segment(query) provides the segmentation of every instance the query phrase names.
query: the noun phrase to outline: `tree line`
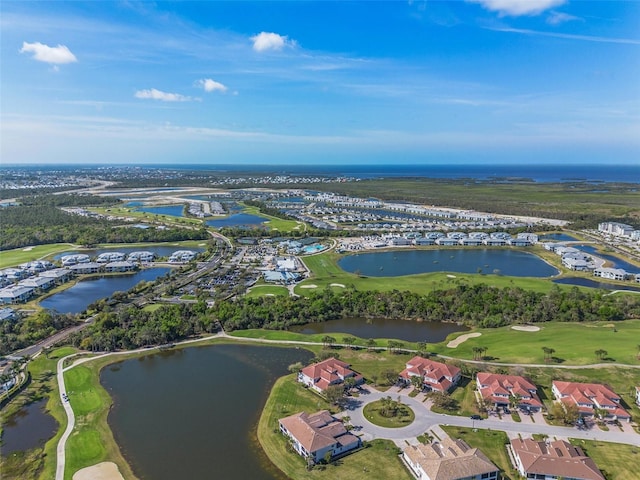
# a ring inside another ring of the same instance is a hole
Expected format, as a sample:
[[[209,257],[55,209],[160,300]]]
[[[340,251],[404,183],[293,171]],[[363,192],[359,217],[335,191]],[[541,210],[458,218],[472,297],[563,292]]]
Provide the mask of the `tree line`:
[[[50,205],[36,205],[7,207],[0,210],[0,251],[28,246],[55,243],[74,243],[88,246],[103,243],[165,242],[187,240],[200,240],[210,238],[205,228],[197,229],[173,228],[159,229],[151,228],[145,229],[137,228],[115,221],[93,218],[70,214]]]

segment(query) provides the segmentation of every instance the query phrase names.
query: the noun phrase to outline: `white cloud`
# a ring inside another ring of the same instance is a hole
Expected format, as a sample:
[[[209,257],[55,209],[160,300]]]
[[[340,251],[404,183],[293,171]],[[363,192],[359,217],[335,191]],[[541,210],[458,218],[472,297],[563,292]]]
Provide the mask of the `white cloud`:
[[[78,62],[76,57],[65,45],[58,45],[57,47],[53,47],[37,42],[33,43],[23,42],[23,45],[19,53],[34,53],[33,57],[35,60],[51,64],[64,64]]]
[[[552,32],[538,31],[526,29],[506,28],[486,28],[489,30],[501,32],[516,33],[527,35],[543,36],[591,42],[625,44],[636,45],[640,45],[640,40],[623,38],[607,37],[592,36],[572,34],[567,34]]]
[[[201,79],[196,82],[197,85],[201,87],[207,92],[213,92],[217,91],[221,92],[225,92],[229,89],[226,86],[212,79]]]
[[[294,40],[289,40],[287,36],[283,36],[275,33],[265,32],[261,32],[261,33],[250,38],[253,42],[253,49],[258,52],[261,52],[271,50],[281,50],[286,46],[293,47],[297,44]]]
[[[553,26],[558,25],[569,21],[578,20],[581,18],[561,12],[551,11],[545,22]]]
[[[164,92],[153,88],[151,89],[140,90],[135,93],[135,97],[141,99],[148,99],[159,100],[167,102],[181,102],[190,101],[193,99],[190,97],[175,93],[170,93]]]
[[[548,9],[564,4],[567,0],[466,0],[468,1],[481,4],[483,8],[491,11],[495,11],[499,12],[500,16],[511,16],[536,15]]]

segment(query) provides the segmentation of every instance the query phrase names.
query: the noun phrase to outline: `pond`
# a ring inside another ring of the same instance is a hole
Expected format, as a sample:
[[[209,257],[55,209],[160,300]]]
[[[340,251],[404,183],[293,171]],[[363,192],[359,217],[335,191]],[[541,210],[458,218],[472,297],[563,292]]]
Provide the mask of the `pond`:
[[[268,221],[268,219],[255,215],[243,213],[237,213],[221,219],[209,220],[206,223],[207,225],[215,228],[234,227],[251,227],[260,225]]]
[[[565,242],[563,241],[577,241],[578,239],[570,235],[563,233],[551,233],[549,234],[544,234],[539,236],[539,240],[542,241]]]
[[[433,322],[422,322],[410,320],[386,319],[345,318],[341,319],[295,326],[291,327],[290,331],[306,334],[329,333],[343,333],[352,335],[362,338],[384,338],[401,340],[405,341],[435,343],[443,341],[449,334],[468,330],[467,327],[455,323]],[[339,337],[337,343],[342,343]]]
[[[345,256],[338,261],[338,265],[344,270],[351,273],[360,272],[363,276],[384,277],[390,277],[442,271],[462,273],[474,273],[493,274],[498,273],[502,275],[520,277],[549,277],[559,273],[557,269],[547,263],[537,256],[526,252],[510,249],[502,249],[466,248],[464,249],[403,250],[367,253]]]
[[[52,416],[45,412],[46,398],[32,403],[20,409],[3,424],[2,443],[2,456],[6,457],[14,452],[21,451],[25,451],[43,446],[46,442],[54,436],[57,430],[57,422]]]
[[[136,208],[136,211],[143,212],[156,215],[165,215],[179,217],[183,217],[184,205],[168,205],[166,206],[157,206],[153,207],[149,206],[144,206]]]
[[[103,298],[107,298],[117,291],[127,291],[142,281],[152,281],[159,277],[164,275],[171,270],[169,267],[155,268],[144,269],[132,274],[126,275],[119,275],[91,277],[81,280],[73,286],[65,290],[55,294],[41,301],[40,304],[42,308],[54,310],[60,313],[78,313],[82,312],[92,303]]]
[[[178,245],[142,245],[134,247],[129,246],[125,247],[120,247],[116,246],[108,248],[91,249],[87,249],[68,251],[57,254],[53,257],[54,262],[60,260],[63,256],[77,254],[86,254],[93,258],[103,253],[114,252],[120,252],[126,254],[137,251],[149,251],[154,253],[159,257],[170,257],[175,251],[182,250],[189,250],[198,252],[202,252],[205,250],[205,246],[197,247],[186,247]]]
[[[564,278],[554,279],[553,282],[559,284],[572,285],[609,290],[623,290],[640,292],[640,287],[636,287],[632,285],[625,285],[605,283],[594,280],[578,277],[566,277]]]
[[[287,366],[298,361],[308,362],[313,354],[301,349],[240,345],[216,345],[214,346],[175,350],[122,362],[103,369],[100,380],[113,398],[114,404],[108,418],[109,424],[124,455],[139,478],[158,480],[218,478],[228,480],[263,480],[284,478],[263,454],[255,436],[255,428],[270,389],[276,379],[287,373]]]

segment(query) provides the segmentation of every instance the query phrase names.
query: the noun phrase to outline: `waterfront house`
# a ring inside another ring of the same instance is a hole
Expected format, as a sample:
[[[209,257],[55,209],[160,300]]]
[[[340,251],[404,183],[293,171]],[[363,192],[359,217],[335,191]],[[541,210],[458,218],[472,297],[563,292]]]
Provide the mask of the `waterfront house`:
[[[495,480],[499,478],[499,468],[491,462],[485,454],[477,448],[472,448],[462,440],[454,440],[447,438],[442,441],[429,444],[408,445],[404,450],[402,458],[413,474],[419,480]]]
[[[496,408],[509,406],[511,399],[515,400],[518,408],[529,411],[538,412],[542,407],[542,403],[538,397],[537,392],[537,387],[529,380],[521,376],[513,375],[505,375],[481,372],[477,374],[476,378],[477,388],[484,399],[489,402]]]
[[[103,269],[104,265],[99,263],[93,262],[89,262],[87,263],[80,263],[72,265],[69,268],[76,274],[92,274],[99,273]]]
[[[511,452],[512,461],[520,474],[527,479],[555,480],[559,479],[570,480],[601,480],[605,479],[593,460],[586,456],[581,449],[563,440],[559,440],[551,442],[539,441],[528,439],[515,438],[511,440],[508,448]]]
[[[50,270],[46,271],[39,274],[39,277],[50,278],[56,283],[60,284],[65,282],[71,279],[72,275],[72,271],[70,269],[62,268],[57,268]]]
[[[593,272],[594,276],[612,280],[626,280],[629,275],[624,269],[604,267],[596,268]]]
[[[630,415],[625,409],[621,407],[621,398],[608,385],[598,384],[557,381],[552,381],[552,391],[555,398],[564,404],[573,404],[577,406],[581,416],[585,416],[590,417],[600,415],[602,419],[611,421],[620,420],[630,421]]]
[[[0,308],[0,322],[16,320],[16,314],[14,310],[10,308]]]
[[[15,285],[0,289],[0,303],[11,304],[23,302],[29,299],[33,295],[35,290],[33,287],[28,287]]]
[[[462,373],[459,368],[430,360],[419,356],[414,356],[410,361],[406,363],[406,367],[400,374],[400,379],[405,383],[410,383],[412,377],[417,376],[422,377],[425,389],[443,392],[447,392],[453,388],[458,382]]]
[[[104,268],[106,272],[128,272],[132,271],[136,269],[136,264],[128,261],[114,261],[106,264]]]
[[[336,385],[343,384],[345,379],[350,377],[354,379],[355,385],[363,383],[364,379],[361,375],[351,369],[350,365],[333,357],[323,361],[312,364],[302,369],[298,375],[298,381],[317,391],[322,393],[331,385]]]
[[[186,263],[196,258],[196,252],[188,250],[178,250],[173,253],[169,258],[169,262],[174,263]]]
[[[39,277],[33,277],[22,280],[17,284],[20,286],[29,287],[34,289],[34,291],[40,293],[45,291],[50,288],[55,284],[55,280],[52,278],[37,276]]]
[[[361,440],[348,432],[342,422],[334,417],[327,410],[323,410],[312,414],[302,412],[278,420],[280,432],[289,438],[294,449],[298,454],[314,463],[318,463],[329,456],[333,458],[340,456],[361,446]]]

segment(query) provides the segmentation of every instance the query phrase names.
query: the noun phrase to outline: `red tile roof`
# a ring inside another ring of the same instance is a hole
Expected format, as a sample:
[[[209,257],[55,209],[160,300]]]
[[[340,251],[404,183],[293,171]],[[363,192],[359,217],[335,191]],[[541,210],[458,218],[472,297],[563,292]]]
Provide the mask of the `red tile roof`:
[[[499,394],[506,395],[518,395],[521,399],[520,404],[540,408],[542,403],[537,396],[536,392],[537,388],[530,380],[522,376],[497,374],[482,372],[477,374],[477,382],[481,387],[479,390],[484,399],[490,399],[494,402],[505,402],[505,398],[494,397]]]
[[[564,403],[573,403],[578,405],[580,411],[584,413],[593,413],[593,408],[609,407],[616,407],[615,411],[621,412],[619,414],[615,413],[615,415],[625,419],[630,417],[627,411],[620,407],[620,396],[615,393],[608,385],[557,381],[553,381],[553,387],[563,396],[560,400]],[[606,411],[608,415],[614,414],[611,409],[607,408]],[[577,404],[589,404],[588,409]]]
[[[453,385],[452,381],[460,372],[460,368],[442,363],[433,361],[419,356],[416,356],[406,363],[406,368],[400,374],[401,378],[409,379],[413,376],[420,376],[425,378],[425,383],[438,390],[447,390]],[[433,381],[428,379],[436,379]]]
[[[308,366],[301,370],[302,374],[313,380],[313,385],[321,390],[325,390],[329,385],[342,383],[345,377],[354,377],[356,384],[360,383],[364,380],[362,376],[350,369],[350,365],[333,357],[328,359]]]

